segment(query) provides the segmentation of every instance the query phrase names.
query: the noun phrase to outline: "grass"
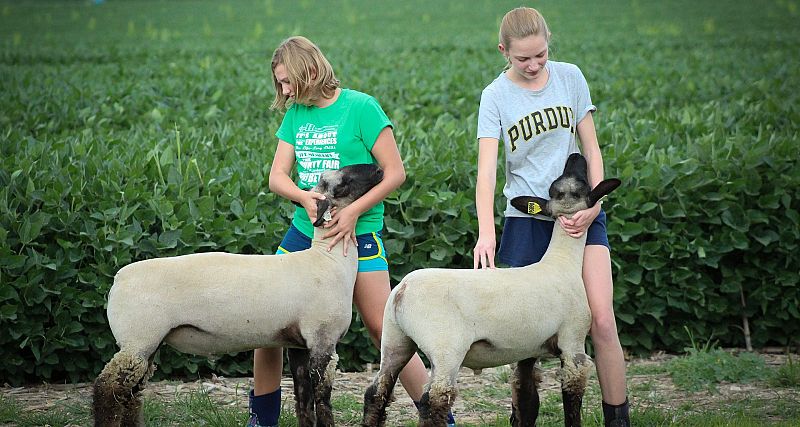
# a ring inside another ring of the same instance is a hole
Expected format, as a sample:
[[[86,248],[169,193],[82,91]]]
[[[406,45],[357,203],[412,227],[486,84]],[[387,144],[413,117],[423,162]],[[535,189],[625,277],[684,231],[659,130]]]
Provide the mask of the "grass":
[[[716,392],[718,384],[725,381],[740,383],[745,383],[766,377],[766,369],[764,359],[755,353],[747,352],[733,353],[716,347],[710,338],[704,345],[699,346],[687,328],[692,346],[687,351],[687,356],[670,360],[666,367],[676,386],[684,390],[691,391],[707,390],[711,392]]]
[[[693,353],[684,358],[674,359],[668,363],[667,368],[675,384],[686,391],[697,391],[705,389],[714,392],[718,384],[725,381],[729,382],[746,383],[765,377],[765,369],[764,360],[756,354],[744,352],[737,355],[721,349],[715,349],[710,351]]]
[[[796,388],[800,388],[800,364],[794,361],[793,357],[790,355],[787,360],[787,363],[774,370],[768,381],[771,386],[775,387]]]
[[[147,425],[202,425],[212,427],[222,427],[246,424],[248,416],[237,407],[222,405],[212,400],[206,392],[193,392],[177,396],[176,400],[168,404],[154,399],[145,399],[144,412]]]
[[[90,414],[87,406],[82,405],[58,403],[43,410],[30,410],[26,408],[19,402],[15,399],[4,395],[0,395],[0,425],[13,425],[17,427],[65,426],[70,425],[89,425],[91,422]]]

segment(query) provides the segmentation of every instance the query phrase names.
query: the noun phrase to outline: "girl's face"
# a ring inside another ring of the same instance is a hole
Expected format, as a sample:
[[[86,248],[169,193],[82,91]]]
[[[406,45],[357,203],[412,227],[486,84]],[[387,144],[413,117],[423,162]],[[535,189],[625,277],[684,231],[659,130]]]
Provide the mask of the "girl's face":
[[[546,76],[545,65],[548,59],[548,45],[547,41],[543,35],[532,35],[521,39],[512,39],[510,46],[499,45],[498,48],[509,61],[514,75],[527,82],[537,82]]]
[[[279,64],[275,66],[273,71],[274,77],[280,86],[283,94],[284,95],[290,98],[294,98],[295,94],[295,89],[293,84],[289,82],[287,70],[284,64]]]

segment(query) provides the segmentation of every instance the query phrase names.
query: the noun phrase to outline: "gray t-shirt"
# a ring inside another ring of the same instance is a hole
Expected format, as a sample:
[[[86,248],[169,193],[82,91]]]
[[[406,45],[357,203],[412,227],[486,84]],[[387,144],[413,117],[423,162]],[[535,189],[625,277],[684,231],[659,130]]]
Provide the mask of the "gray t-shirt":
[[[576,135],[576,126],[588,112],[597,110],[592,103],[587,82],[577,65],[549,60],[546,65],[550,77],[542,90],[531,90],[520,87],[511,81],[504,72],[483,90],[479,109],[477,133],[477,138],[493,138],[504,141],[506,162],[506,182],[503,192],[507,200],[505,217],[524,217],[529,216],[510,206],[510,199],[519,196],[531,195],[549,199],[548,189],[553,181],[562,174],[569,154],[579,152]],[[552,220],[547,217],[537,215],[538,218]]]

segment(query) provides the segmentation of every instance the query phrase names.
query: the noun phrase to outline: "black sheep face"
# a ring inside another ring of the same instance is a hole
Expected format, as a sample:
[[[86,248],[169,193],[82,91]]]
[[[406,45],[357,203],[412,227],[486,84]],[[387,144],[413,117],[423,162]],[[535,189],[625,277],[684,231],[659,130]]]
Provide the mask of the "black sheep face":
[[[568,159],[565,168],[564,173],[552,183],[549,189],[549,193],[550,199],[548,203],[551,217],[557,217],[563,215],[571,215],[579,211],[590,207],[588,197],[591,191],[591,187],[588,182],[587,173],[587,164],[585,158],[579,154],[571,154]]]
[[[556,218],[560,216],[570,216],[577,212],[594,206],[598,200],[618,187],[621,183],[620,179],[613,178],[602,181],[593,190],[588,181],[586,159],[579,153],[572,153],[567,160],[563,174],[552,183],[549,189],[550,200],[532,196],[519,196],[511,200],[511,205],[523,212],[533,215],[540,214]]]
[[[315,228],[323,224],[325,215],[332,207],[341,208],[347,206],[365,194],[383,179],[383,171],[375,164],[356,164],[347,166],[337,170],[326,171],[322,174],[318,183],[312,190],[325,195],[326,199],[317,201],[318,218],[314,224]]]

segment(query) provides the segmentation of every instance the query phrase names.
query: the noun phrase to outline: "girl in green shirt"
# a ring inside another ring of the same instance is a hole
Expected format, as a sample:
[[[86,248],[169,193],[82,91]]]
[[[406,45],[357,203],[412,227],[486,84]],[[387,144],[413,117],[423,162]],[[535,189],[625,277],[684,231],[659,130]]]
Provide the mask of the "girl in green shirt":
[[[278,142],[269,177],[270,190],[298,204],[291,225],[276,253],[292,252],[309,248],[313,234],[312,222],[317,218],[316,202],[323,195],[311,191],[323,171],[360,163],[376,163],[384,170],[384,177],[381,183],[350,205],[337,211],[326,225],[332,246],[344,238],[346,253],[349,241],[358,246],[359,266],[353,300],[374,343],[380,342],[384,307],[391,289],[386,253],[380,236],[383,226],[383,199],[405,181],[405,171],[392,130],[392,124],[374,97],[357,91],[341,88],[330,64],[317,46],[307,39],[299,36],[286,39],[274,52],[271,65],[276,93],[271,109],[287,109],[277,134]],[[277,425],[280,409],[280,386],[283,358],[281,348],[263,348],[254,351],[254,389],[251,393],[251,418],[249,426]],[[419,401],[428,376],[421,359],[416,354],[400,374],[400,381],[415,402]],[[291,171],[297,167],[297,183],[291,178]]]

